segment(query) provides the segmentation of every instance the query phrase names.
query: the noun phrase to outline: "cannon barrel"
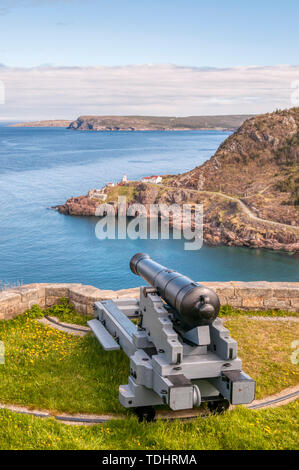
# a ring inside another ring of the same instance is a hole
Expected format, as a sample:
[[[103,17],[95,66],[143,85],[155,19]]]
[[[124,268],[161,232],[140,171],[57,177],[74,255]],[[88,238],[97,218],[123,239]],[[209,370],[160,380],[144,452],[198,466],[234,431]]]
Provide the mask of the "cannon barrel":
[[[131,271],[135,274],[140,276],[156,289],[158,293],[177,313],[185,329],[191,329],[198,326],[209,325],[215,320],[219,312],[220,304],[217,294],[212,290],[191,280],[191,279],[175,271],[169,269],[152,260],[149,255],[142,253],[138,253],[133,256],[130,262]]]

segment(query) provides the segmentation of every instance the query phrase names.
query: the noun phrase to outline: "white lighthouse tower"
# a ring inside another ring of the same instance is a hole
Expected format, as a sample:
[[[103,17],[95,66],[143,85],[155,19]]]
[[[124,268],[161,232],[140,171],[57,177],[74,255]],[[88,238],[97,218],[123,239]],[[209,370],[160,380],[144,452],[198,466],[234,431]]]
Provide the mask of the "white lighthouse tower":
[[[127,183],[128,182],[127,177],[127,176],[128,175],[124,174],[122,179],[122,183]]]

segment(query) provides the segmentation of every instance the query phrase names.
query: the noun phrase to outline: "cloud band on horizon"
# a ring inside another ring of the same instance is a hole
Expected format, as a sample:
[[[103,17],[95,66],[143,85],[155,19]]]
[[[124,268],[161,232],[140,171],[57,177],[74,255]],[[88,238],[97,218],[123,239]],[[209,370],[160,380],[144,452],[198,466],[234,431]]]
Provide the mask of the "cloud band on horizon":
[[[79,67],[58,67],[47,65],[31,68],[16,68],[0,65],[0,80],[5,86],[6,101],[0,108],[0,120],[68,119],[74,119],[80,115],[114,115],[164,115],[175,116],[198,115],[249,114],[270,112],[278,108],[288,108],[294,105],[291,98],[294,93],[294,84],[299,80],[299,66],[283,65],[268,67],[240,67],[230,68],[188,67],[168,64],[164,65],[146,65]]]

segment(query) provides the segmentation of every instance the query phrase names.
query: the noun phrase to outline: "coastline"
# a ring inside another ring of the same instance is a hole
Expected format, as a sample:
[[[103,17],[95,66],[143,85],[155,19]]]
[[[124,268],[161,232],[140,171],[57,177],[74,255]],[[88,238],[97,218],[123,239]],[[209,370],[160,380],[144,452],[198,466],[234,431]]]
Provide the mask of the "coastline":
[[[298,239],[299,227],[280,223],[270,220],[259,219],[242,207],[242,202],[236,198],[236,202],[230,201],[234,199],[224,194],[216,193],[212,194],[207,191],[192,192],[186,188],[167,188],[167,193],[157,201],[157,191],[163,190],[163,186],[137,182],[131,182],[126,185],[121,185],[117,190],[124,191],[125,187],[130,193],[134,192],[134,197],[126,205],[126,211],[132,205],[141,206],[146,212],[145,217],[150,220],[150,205],[159,203],[162,207],[169,204],[178,204],[182,207],[184,203],[195,204],[194,193],[199,193],[204,207],[203,240],[207,246],[226,246],[245,247],[255,249],[267,249],[275,251],[279,251],[297,256],[299,252],[299,244]],[[108,197],[108,202],[103,202],[93,196],[93,189],[85,196],[72,197],[62,204],[50,208],[64,215],[89,217],[94,216],[99,217],[99,213],[108,213],[118,216],[118,206],[116,200],[109,200],[109,188],[101,188]],[[169,227],[181,229],[182,222],[180,217],[177,222],[173,216],[169,221]],[[160,213],[161,219],[167,220],[169,216],[168,210],[165,214],[161,208]],[[198,227],[192,223],[188,227],[194,229]],[[237,219],[239,224],[231,223]],[[228,215],[223,218],[223,214]],[[139,215],[136,212],[135,217]],[[221,214],[221,220],[218,219]]]
[[[299,196],[298,192],[299,108],[290,109],[256,116],[247,120],[219,146],[215,154],[201,165],[185,173],[174,175],[145,176],[139,181],[128,181],[126,174],[121,181],[107,184],[100,189],[91,189],[87,195],[69,199],[56,209],[63,214],[87,216],[105,214],[117,215],[119,196],[126,196],[126,215],[151,217],[151,207],[160,206],[156,215],[167,221],[174,228],[196,229],[197,233],[202,232],[205,243],[212,246],[243,246],[253,248],[264,248],[295,253],[299,251]],[[87,129],[100,130],[101,126],[108,125],[113,119],[82,116],[69,127],[81,130]],[[186,215],[182,217],[182,209],[187,203],[191,215],[197,204],[204,210],[197,222],[191,217],[186,221]],[[174,214],[173,205],[180,210]],[[124,118],[119,118],[119,124],[123,123]],[[141,117],[135,120],[141,124]]]
[[[94,132],[150,132],[154,131],[159,132],[165,132],[198,131],[211,131],[230,132],[234,132],[237,128],[223,127],[215,127],[181,128],[164,128],[162,129],[158,127],[138,128],[114,128],[92,129],[82,129],[80,128],[76,129],[69,127],[72,121],[66,121],[60,124],[59,122],[53,121],[46,121],[44,122],[36,122],[20,123],[10,124],[6,127],[23,128],[40,128],[44,127],[63,128],[71,130],[87,131]]]
[[[117,116],[111,115],[109,116],[81,116],[74,120],[59,119],[53,120],[39,120],[28,122],[14,123],[10,127],[63,127],[74,130],[101,131],[181,131],[197,131],[201,130],[228,131],[233,131],[239,127],[244,121],[253,116],[251,115],[189,116],[185,117],[153,116]]]
[[[26,127],[54,127],[63,127],[67,128],[70,124],[73,121],[69,120],[44,120],[46,121],[41,121],[25,122],[9,124],[7,127],[21,128]]]

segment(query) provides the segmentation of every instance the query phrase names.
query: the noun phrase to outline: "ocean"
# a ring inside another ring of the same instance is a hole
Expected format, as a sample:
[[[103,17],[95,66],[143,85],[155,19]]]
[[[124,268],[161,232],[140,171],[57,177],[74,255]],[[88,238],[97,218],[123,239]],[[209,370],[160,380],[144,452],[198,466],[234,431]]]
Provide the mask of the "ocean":
[[[215,131],[145,132],[91,132],[73,131],[60,128],[15,128],[0,124],[0,281],[9,283],[58,282],[79,282],[105,289],[119,289],[142,285],[142,280],[130,273],[129,264],[130,257],[137,252],[146,252],[159,262],[179,271],[198,281],[262,280],[273,281],[299,281],[298,259],[286,254],[263,250],[229,247],[204,247],[197,251],[184,251],[184,240],[98,240],[95,234],[96,218],[63,216],[49,207],[64,203],[69,197],[83,195],[91,188],[99,188],[107,182],[120,180],[125,172],[131,180],[154,174],[183,173],[201,164],[210,157],[229,134],[225,132]]]

